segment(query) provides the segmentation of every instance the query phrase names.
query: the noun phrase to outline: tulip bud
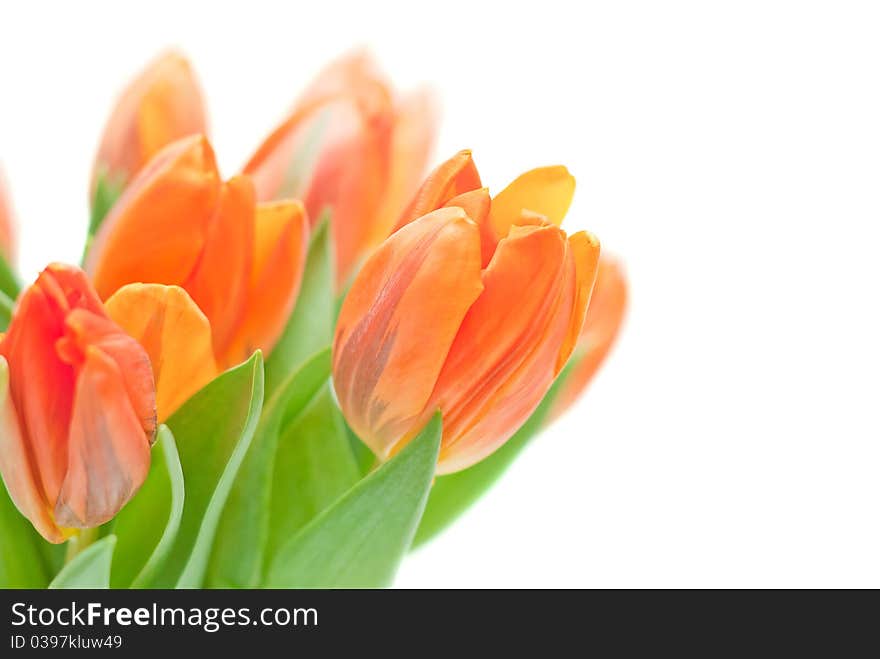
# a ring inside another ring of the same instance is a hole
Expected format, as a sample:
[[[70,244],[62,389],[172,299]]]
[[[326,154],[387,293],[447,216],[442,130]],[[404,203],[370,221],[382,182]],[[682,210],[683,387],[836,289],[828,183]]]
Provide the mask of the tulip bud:
[[[205,113],[202,95],[194,73],[186,58],[174,51],[164,54],[149,64],[129,85],[120,96],[105,127],[93,170],[93,188],[99,177],[103,177],[121,189],[165,146],[183,137],[207,132]]]
[[[569,205],[574,183],[565,168],[543,168],[522,176],[493,200],[483,188],[469,152],[463,152],[438,168],[426,181],[399,222],[402,227],[380,246],[357,275],[342,307],[336,330],[333,361],[334,386],[342,409],[351,426],[380,459],[389,458],[414,436],[437,408],[443,415],[443,435],[437,473],[450,473],[471,466],[501,446],[535,410],[569,356],[580,333],[596,272],[600,245],[584,231],[569,237],[557,226]]]
[[[178,286],[186,290],[210,322],[217,365],[223,370],[246,359],[257,348],[269,353],[283,331],[296,300],[304,266],[308,239],[307,221],[302,205],[294,201],[257,204],[251,179],[239,175],[224,183],[219,176],[212,147],[203,136],[191,136],[167,146],[139,173],[105,219],[89,251],[85,265],[101,298],[106,300],[123,286],[133,283],[151,283]]]
[[[73,266],[51,264],[20,298],[7,334],[0,342],[0,471],[13,502],[47,540],[58,544],[81,529],[95,527],[108,521],[127,503],[145,480],[150,465],[150,447],[156,432],[155,386],[149,361],[143,348],[110,319],[83,272]]]
[[[615,259],[603,256],[600,260],[595,284],[587,311],[583,329],[579,338],[573,359],[576,363],[564,383],[553,405],[550,419],[555,419],[567,410],[577,399],[587,387],[612,349],[623,322],[627,304],[627,284],[622,265]]]
[[[319,75],[284,122],[276,128],[251,158],[243,171],[254,179],[258,198],[262,201],[292,198],[302,199],[314,223],[327,208],[332,214],[338,282],[344,282],[366,252],[387,236],[404,205],[419,184],[433,143],[436,121],[433,97],[424,91],[405,96],[396,96],[367,54],[355,53],[335,62]]]

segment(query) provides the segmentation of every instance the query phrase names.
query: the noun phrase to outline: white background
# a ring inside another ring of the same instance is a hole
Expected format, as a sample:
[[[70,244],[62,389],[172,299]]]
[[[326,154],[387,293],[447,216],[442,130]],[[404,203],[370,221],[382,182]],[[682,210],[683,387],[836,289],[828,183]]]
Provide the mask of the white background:
[[[177,44],[193,59],[208,98],[216,148],[225,174],[232,175],[324,61],[357,44],[368,44],[402,86],[430,81],[446,102],[437,159],[470,146],[487,183],[497,191],[519,172],[539,164],[566,163],[580,180],[568,226],[591,229],[629,265],[632,306],[619,347],[581,404],[532,447],[492,492],[443,537],[411,557],[399,574],[399,586],[875,586],[880,586],[880,420],[880,320],[878,314],[880,229],[880,18],[870,3],[756,2],[705,3],[409,2],[167,3],[153,2],[3,3],[0,12],[0,157],[11,183],[21,226],[21,266],[30,279],[48,260],[77,260],[86,223],[86,189],[95,145],[115,94],[161,48]]]

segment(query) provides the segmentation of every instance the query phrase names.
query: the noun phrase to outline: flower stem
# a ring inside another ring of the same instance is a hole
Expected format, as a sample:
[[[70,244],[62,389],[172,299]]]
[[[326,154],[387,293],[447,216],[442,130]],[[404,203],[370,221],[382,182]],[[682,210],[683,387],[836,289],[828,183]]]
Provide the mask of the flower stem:
[[[98,539],[98,534],[99,528],[93,528],[83,529],[76,535],[70,538],[67,543],[67,549],[65,557],[65,564],[69,563],[79,554],[96,540]]]

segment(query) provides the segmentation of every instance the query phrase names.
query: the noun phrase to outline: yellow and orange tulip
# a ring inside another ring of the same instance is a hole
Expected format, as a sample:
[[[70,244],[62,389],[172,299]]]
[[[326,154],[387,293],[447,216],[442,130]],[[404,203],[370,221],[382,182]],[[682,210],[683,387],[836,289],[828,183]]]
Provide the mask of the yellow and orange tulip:
[[[430,175],[400,220],[400,228],[375,251],[356,278],[340,312],[334,341],[333,378],[340,405],[349,423],[380,459],[387,459],[417,433],[437,408],[443,415],[443,434],[437,473],[455,472],[474,464],[501,446],[533,412],[570,356],[580,333],[596,274],[599,252],[598,241],[584,231],[569,236],[559,227],[573,196],[574,180],[563,167],[544,168],[525,173],[492,200],[483,185],[469,152],[460,152]]]
[[[556,418],[569,408],[588,386],[613,347],[622,325],[627,305],[627,286],[626,277],[621,263],[614,258],[603,256],[600,260],[596,281],[586,316],[583,329],[575,351],[577,363],[565,381],[553,406],[551,417]]]
[[[432,97],[424,91],[398,97],[366,54],[359,52],[340,59],[322,72],[303,96],[287,119],[273,131],[245,166],[244,172],[253,178],[259,200],[264,201],[291,198],[302,199],[313,222],[317,221],[325,209],[331,209],[338,283],[344,282],[368,250],[386,238],[401,210],[421,181],[434,139],[436,116]]]
[[[49,266],[21,296],[7,334],[0,340],[0,471],[13,502],[47,540],[58,544],[75,533],[77,529],[95,527],[111,519],[142,485],[150,466],[150,447],[156,432],[155,386],[149,360],[143,348],[108,317],[101,302],[82,271],[75,267],[56,264]]]
[[[153,61],[129,85],[121,95],[112,111],[101,140],[93,171],[93,188],[98,176],[105,176],[117,186],[123,187],[161,150],[170,143],[191,135],[207,133],[206,115],[201,91],[192,68],[186,58],[175,52],[168,52]]]
[[[225,369],[246,359],[257,348],[269,353],[280,336],[295,303],[301,281],[308,239],[308,224],[302,204],[292,201],[257,204],[252,181],[246,176],[237,176],[224,183],[220,177],[212,148],[203,136],[189,136],[166,147],[140,172],[106,217],[88,253],[85,265],[101,298],[106,300],[127,284],[148,283],[182,287],[210,321],[214,354],[219,368]]]

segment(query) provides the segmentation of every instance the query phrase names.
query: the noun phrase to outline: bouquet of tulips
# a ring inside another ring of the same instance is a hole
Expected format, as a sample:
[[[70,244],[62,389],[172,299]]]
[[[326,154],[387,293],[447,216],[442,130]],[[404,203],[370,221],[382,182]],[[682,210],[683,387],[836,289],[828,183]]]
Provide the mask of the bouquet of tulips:
[[[609,351],[623,317],[627,287],[621,269],[586,231],[568,235],[560,227],[574,194],[574,178],[560,165],[529,170],[495,195],[484,185],[470,151],[460,151],[425,175],[437,120],[429,93],[397,94],[363,52],[344,57],[321,72],[238,175],[222,179],[209,141],[201,92],[188,61],[173,52],[154,61],[120,96],[100,143],[90,192],[91,217],[81,266],[53,262],[25,287],[15,272],[11,204],[0,189],[0,506],[0,587],[375,587],[389,585],[405,553],[445,528],[493,483],[527,443],[579,396]]]

